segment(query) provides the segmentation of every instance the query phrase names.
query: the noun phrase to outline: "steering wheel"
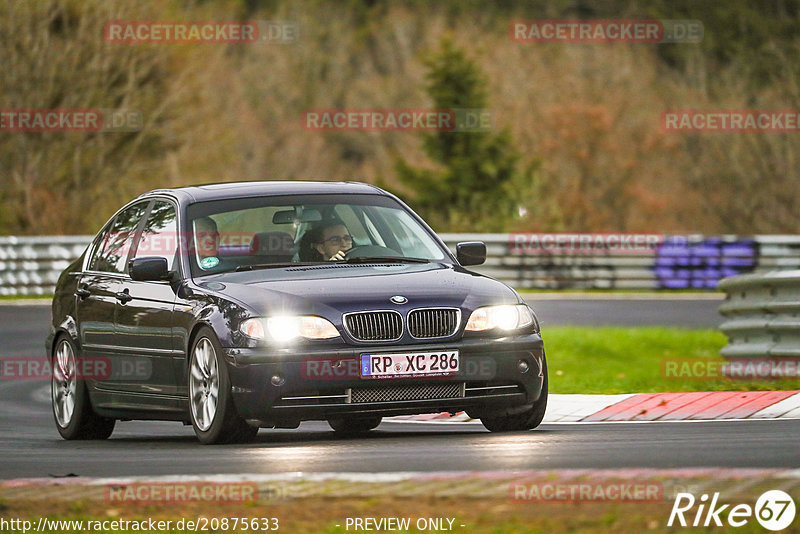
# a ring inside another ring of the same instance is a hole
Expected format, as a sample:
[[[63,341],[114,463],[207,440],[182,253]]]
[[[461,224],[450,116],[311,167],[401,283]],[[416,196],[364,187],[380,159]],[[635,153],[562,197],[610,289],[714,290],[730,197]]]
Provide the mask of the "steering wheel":
[[[403,256],[394,249],[377,245],[361,245],[359,246],[355,246],[345,252],[345,259],[364,257],[401,257]]]

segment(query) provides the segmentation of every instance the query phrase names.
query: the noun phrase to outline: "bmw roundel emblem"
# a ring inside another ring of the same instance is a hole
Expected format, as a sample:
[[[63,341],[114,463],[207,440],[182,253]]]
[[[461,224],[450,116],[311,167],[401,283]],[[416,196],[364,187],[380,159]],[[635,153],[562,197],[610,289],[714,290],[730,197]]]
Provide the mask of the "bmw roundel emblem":
[[[404,304],[408,302],[408,299],[405,297],[400,295],[396,295],[391,297],[391,302],[400,305],[400,304]]]

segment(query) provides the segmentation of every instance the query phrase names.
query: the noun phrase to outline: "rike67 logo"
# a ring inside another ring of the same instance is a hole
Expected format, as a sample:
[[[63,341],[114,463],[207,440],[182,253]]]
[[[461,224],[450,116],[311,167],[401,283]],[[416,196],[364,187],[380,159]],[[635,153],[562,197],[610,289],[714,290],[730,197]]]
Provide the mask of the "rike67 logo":
[[[703,494],[698,500],[692,493],[677,493],[667,524],[671,528],[675,522],[682,527],[704,527],[715,526],[722,527],[726,521],[730,527],[741,527],[745,525],[754,517],[763,528],[772,531],[786,530],[792,523],[796,514],[796,509],[794,501],[791,496],[780,490],[770,490],[762,494],[757,500],[754,507],[747,504],[738,504],[734,506],[719,503],[719,492],[715,492],[709,501],[709,494]]]

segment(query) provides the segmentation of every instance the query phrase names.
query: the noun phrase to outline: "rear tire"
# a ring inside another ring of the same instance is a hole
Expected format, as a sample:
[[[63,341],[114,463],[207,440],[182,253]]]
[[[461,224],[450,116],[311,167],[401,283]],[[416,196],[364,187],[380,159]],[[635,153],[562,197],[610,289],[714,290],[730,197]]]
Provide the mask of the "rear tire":
[[[543,370],[544,378],[541,395],[531,408],[521,413],[517,414],[504,416],[486,417],[481,418],[482,423],[490,432],[505,432],[530,430],[539,426],[543,419],[545,414],[547,404],[548,392],[548,377],[546,360],[543,360]]]
[[[328,420],[329,425],[337,434],[348,435],[366,433],[376,428],[381,423],[382,419],[381,417],[370,417],[368,418],[333,418]]]
[[[56,427],[63,440],[101,440],[109,438],[113,432],[116,421],[96,414],[92,408],[85,382],[81,379],[77,362],[76,347],[69,337],[63,335],[56,340],[55,350],[52,356],[51,403]]]
[[[189,363],[189,387],[190,419],[198,440],[204,444],[238,443],[252,441],[260,429],[251,426],[238,414],[231,395],[231,387],[226,365],[222,357],[223,350],[213,331],[207,327],[203,327],[198,333],[193,341]]]

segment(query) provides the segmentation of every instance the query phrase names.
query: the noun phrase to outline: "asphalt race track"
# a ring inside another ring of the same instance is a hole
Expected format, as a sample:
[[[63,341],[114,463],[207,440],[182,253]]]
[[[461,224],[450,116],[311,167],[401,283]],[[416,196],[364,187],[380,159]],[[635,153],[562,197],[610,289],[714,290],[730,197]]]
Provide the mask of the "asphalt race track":
[[[568,468],[669,467],[729,467],[786,468],[799,466],[800,420],[637,423],[604,423],[546,424],[531,433],[489,434],[481,425],[402,422],[385,422],[368,437],[337,439],[324,422],[305,423],[297,430],[261,430],[255,444],[209,447],[198,445],[190,428],[176,423],[120,422],[111,439],[104,442],[68,442],[61,440],[54,428],[47,395],[49,386],[44,381],[0,381],[0,479],[31,477],[232,474],[295,472],[367,472],[512,470]],[[579,324],[593,315],[597,324],[632,324],[629,320],[642,317],[634,308],[641,302],[653,311],[663,306],[663,325],[684,317],[683,326],[714,326],[718,301],[636,301],[633,310],[629,301],[594,299],[590,301],[547,302],[538,307],[544,324]],[[50,308],[43,306],[0,306],[0,356],[42,355]],[[648,320],[659,315],[651,311]]]

